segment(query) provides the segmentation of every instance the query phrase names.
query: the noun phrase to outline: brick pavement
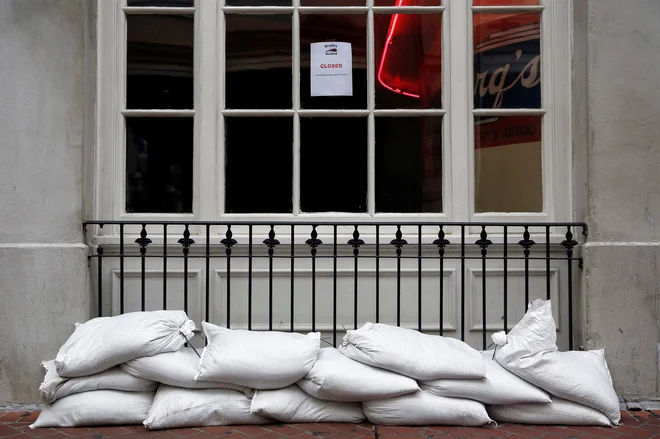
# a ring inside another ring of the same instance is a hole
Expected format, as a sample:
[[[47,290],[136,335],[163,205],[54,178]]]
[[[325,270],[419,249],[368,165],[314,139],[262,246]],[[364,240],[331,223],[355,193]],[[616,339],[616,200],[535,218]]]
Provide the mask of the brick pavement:
[[[456,439],[466,438],[473,439],[505,438],[518,439],[594,439],[598,438],[619,439],[639,439],[660,438],[660,412],[638,411],[640,412],[622,412],[622,425],[614,428],[536,426],[501,424],[496,427],[480,428],[440,427],[403,427],[373,426],[369,424],[352,425],[348,424],[291,424],[279,425],[191,428],[156,431],[149,431],[140,426],[84,428],[38,429],[30,430],[29,425],[38,417],[38,412],[19,413],[21,412],[0,413],[0,438],[17,439],[41,438],[46,439],[68,438],[109,439],[117,437],[147,437],[152,439],[201,438],[209,439],[215,437],[243,439],[284,439],[288,438],[303,439],[410,439],[433,438]]]

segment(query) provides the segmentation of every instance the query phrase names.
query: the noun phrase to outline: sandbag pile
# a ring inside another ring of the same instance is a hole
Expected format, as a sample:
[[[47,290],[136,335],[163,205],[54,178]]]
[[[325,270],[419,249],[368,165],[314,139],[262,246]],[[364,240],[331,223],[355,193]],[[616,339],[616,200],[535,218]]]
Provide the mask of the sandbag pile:
[[[554,321],[547,301],[536,301],[510,334],[495,333],[496,351],[479,352],[459,340],[382,324],[367,323],[360,328],[348,331],[339,348],[321,346],[320,332],[307,334],[234,330],[202,322],[207,344],[200,354],[185,345],[195,333],[194,323],[181,311],[144,312],[94,319],[78,327],[54,359],[43,364],[47,374],[40,389],[47,406],[31,428],[143,423],[149,429],[245,424],[334,422],[357,423],[367,420],[380,425],[437,425],[482,426],[494,421],[586,425],[610,425],[618,423],[618,403],[602,352],[557,352]]]

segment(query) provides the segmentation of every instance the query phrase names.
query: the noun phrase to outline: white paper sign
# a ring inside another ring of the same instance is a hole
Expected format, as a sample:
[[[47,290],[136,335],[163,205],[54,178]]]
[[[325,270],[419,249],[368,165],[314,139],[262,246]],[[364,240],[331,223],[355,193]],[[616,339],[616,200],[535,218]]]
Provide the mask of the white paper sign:
[[[352,96],[353,92],[352,87],[352,51],[350,43],[340,42],[321,42],[319,43],[311,43],[310,47],[311,77],[311,96]]]

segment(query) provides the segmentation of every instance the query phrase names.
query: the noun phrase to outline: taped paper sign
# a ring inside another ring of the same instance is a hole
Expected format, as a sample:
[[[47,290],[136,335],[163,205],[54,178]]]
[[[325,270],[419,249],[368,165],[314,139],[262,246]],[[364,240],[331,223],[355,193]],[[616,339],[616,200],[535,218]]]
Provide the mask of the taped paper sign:
[[[350,43],[340,42],[321,42],[319,43],[311,43],[310,47],[311,79],[311,96],[352,96],[352,51]]]

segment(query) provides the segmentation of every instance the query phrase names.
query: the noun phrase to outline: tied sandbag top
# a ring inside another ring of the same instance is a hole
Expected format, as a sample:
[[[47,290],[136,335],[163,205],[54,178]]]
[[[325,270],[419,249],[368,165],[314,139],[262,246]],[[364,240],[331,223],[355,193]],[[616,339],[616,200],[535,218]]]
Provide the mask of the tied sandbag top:
[[[54,363],[58,373],[61,377],[77,377],[95,374],[136,358],[144,356],[149,356],[178,350],[194,335],[195,323],[189,319],[184,311],[151,311],[128,313],[112,317],[99,317],[77,326],[74,332],[60,349]]]
[[[245,330],[232,330],[204,322],[202,326],[209,343],[204,350],[200,362],[199,371],[195,376],[195,381],[210,381],[228,383],[256,389],[274,389],[286,387],[303,378],[313,367],[320,349],[320,333],[297,334],[272,331],[265,332]]]
[[[486,377],[484,360],[479,352],[460,340],[446,337],[424,334],[411,329],[382,324],[367,323],[358,330],[348,330],[339,349],[343,355],[362,363],[392,371],[418,380],[449,379],[482,379]]]
[[[492,339],[498,343],[495,353],[495,360],[513,374],[543,389],[552,395],[593,408],[605,414],[613,425],[620,422],[620,406],[618,397],[615,392],[603,350],[559,352],[556,343],[556,326],[552,316],[551,301],[537,299],[530,305],[526,314],[505,338],[500,334],[495,334]]]

